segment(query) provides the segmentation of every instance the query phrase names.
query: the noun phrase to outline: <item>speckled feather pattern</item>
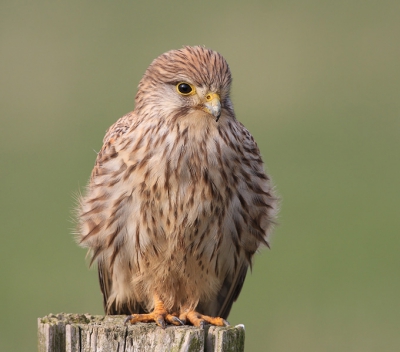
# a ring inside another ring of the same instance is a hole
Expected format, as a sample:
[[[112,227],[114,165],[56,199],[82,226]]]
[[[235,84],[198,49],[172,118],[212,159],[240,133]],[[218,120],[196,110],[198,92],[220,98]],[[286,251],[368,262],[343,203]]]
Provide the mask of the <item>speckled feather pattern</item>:
[[[91,250],[92,261],[98,261],[100,283],[104,297],[105,309],[108,314],[125,314],[148,311],[154,308],[153,296],[157,294],[171,313],[195,308],[206,314],[226,318],[240,291],[253,255],[262,244],[267,245],[277,207],[270,180],[264,171],[260,152],[252,136],[235,117],[230,97],[231,74],[225,59],[217,52],[201,47],[186,47],[166,53],[155,59],[145,73],[138,87],[135,110],[119,119],[106,133],[85,194],[80,200],[78,212],[78,242]],[[202,98],[208,92],[215,92],[220,96],[222,111],[218,121],[202,109]],[[177,93],[176,86],[178,82],[187,82],[196,87],[197,95],[183,96]]]

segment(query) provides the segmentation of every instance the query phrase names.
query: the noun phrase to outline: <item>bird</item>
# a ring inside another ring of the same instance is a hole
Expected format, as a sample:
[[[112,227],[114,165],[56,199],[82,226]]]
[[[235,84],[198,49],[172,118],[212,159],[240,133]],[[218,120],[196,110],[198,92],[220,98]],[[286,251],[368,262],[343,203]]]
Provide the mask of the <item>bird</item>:
[[[134,110],[120,118],[107,130],[84,194],[79,197],[77,209],[77,242],[87,249],[91,265],[96,262],[105,311],[107,315],[127,315],[125,323],[152,322],[163,328],[169,325],[190,325],[203,328],[206,324],[225,327],[233,303],[239,297],[247,272],[251,269],[254,254],[262,247],[269,247],[270,237],[278,211],[278,200],[270,177],[266,173],[260,151],[252,135],[236,117],[230,95],[232,76],[227,62],[221,54],[203,46],[185,46],[179,49],[168,51],[156,58],[148,67],[138,85]]]

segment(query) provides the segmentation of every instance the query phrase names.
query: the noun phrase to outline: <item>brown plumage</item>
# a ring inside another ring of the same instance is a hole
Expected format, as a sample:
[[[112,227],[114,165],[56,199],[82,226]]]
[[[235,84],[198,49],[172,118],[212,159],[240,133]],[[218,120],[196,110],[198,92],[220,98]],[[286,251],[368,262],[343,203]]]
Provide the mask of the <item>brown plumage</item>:
[[[233,303],[238,297],[253,255],[262,244],[266,245],[277,206],[269,178],[265,173],[259,150],[252,136],[236,118],[230,98],[231,74],[225,59],[217,52],[199,46],[170,51],[155,59],[146,71],[138,87],[135,110],[119,119],[106,133],[85,196],[81,198],[78,213],[78,239],[81,245],[90,249],[93,263],[97,259],[100,283],[104,298],[104,306],[107,314],[135,314],[127,318],[133,323],[139,321],[155,321],[164,328],[166,322],[177,325],[187,322],[200,326],[206,321],[218,325],[224,325]]]

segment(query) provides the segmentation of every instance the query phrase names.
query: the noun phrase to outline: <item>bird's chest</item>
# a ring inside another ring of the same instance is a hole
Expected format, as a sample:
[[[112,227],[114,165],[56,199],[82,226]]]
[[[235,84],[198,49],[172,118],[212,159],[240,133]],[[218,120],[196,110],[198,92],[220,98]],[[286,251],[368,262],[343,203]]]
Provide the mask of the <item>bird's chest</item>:
[[[141,180],[136,188],[135,192],[142,210],[146,214],[141,216],[146,220],[144,226],[150,226],[154,232],[158,233],[160,237],[193,237],[204,231],[209,224],[217,218],[224,205],[225,198],[221,191],[223,188],[225,168],[221,165],[222,161],[222,156],[211,139],[203,138],[187,138],[178,142],[166,144],[165,148],[156,148],[140,175]],[[137,176],[134,181],[138,183]]]
[[[197,238],[211,237],[215,235],[218,221],[229,206],[232,196],[236,192],[234,179],[237,172],[237,166],[232,163],[235,159],[235,150],[219,136],[216,129],[210,128],[206,125],[196,129],[183,126],[178,129],[167,132],[161,131],[155,135],[149,148],[143,148],[130,155],[127,170],[132,172],[128,176],[130,189],[126,189],[126,193],[131,192],[134,200],[132,208],[131,222],[139,223],[141,236],[148,235],[143,242],[150,243],[146,238],[150,237],[159,242],[163,238],[171,239],[175,244],[183,241],[187,242],[182,248],[187,248],[187,243],[192,243]],[[136,217],[139,209],[140,219]]]
[[[210,153],[206,153],[202,149],[183,146],[177,153],[159,163],[155,162],[153,170],[160,168],[161,170],[149,183],[147,189],[150,194],[151,201],[155,208],[159,208],[163,214],[168,217],[168,221],[173,221],[180,223],[199,221],[205,217],[211,215],[213,209],[222,199],[217,195],[222,184],[221,170],[213,160],[214,156]]]
[[[233,196],[237,191],[235,177],[237,170],[230,161],[234,159],[235,151],[220,139],[214,138],[211,134],[193,138],[185,137],[184,132],[179,136],[172,133],[153,146],[147,155],[137,153],[129,160],[134,167],[128,166],[127,170],[131,169],[132,173],[129,178],[132,195],[132,201],[127,223],[128,241],[132,242],[131,247],[139,247],[145,258],[151,257],[158,269],[166,266],[177,275],[183,266],[187,273],[198,272],[199,268],[205,273],[217,270],[216,259],[226,243],[226,220],[233,213],[232,202]],[[224,257],[219,257],[219,264],[224,263]],[[138,265],[142,270],[144,265]]]
[[[156,148],[149,159],[144,182],[153,199],[163,203],[173,204],[177,207],[198,207],[210,201],[217,201],[215,192],[223,186],[226,170],[230,167],[229,162],[231,151],[226,145],[221,143],[209,132],[195,133],[185,129],[186,132],[172,133],[166,138],[165,143]]]

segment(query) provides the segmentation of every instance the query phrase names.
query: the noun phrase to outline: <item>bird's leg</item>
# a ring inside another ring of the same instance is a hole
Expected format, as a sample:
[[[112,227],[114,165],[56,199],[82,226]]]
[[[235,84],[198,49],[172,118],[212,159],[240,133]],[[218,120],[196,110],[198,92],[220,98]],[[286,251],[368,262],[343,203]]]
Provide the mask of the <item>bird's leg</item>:
[[[125,319],[125,323],[129,322],[132,324],[139,322],[154,322],[161,327],[165,328],[167,323],[175,325],[185,325],[176,315],[168,313],[162,301],[158,296],[159,295],[154,295],[154,309],[151,313],[145,314],[134,314],[130,315]]]
[[[180,313],[179,319],[186,324],[188,322],[197,327],[205,328],[204,327],[206,323],[208,323],[217,326],[229,326],[229,322],[228,322],[224,319],[220,317],[212,317],[205,315],[199,313],[193,310],[187,310]]]

